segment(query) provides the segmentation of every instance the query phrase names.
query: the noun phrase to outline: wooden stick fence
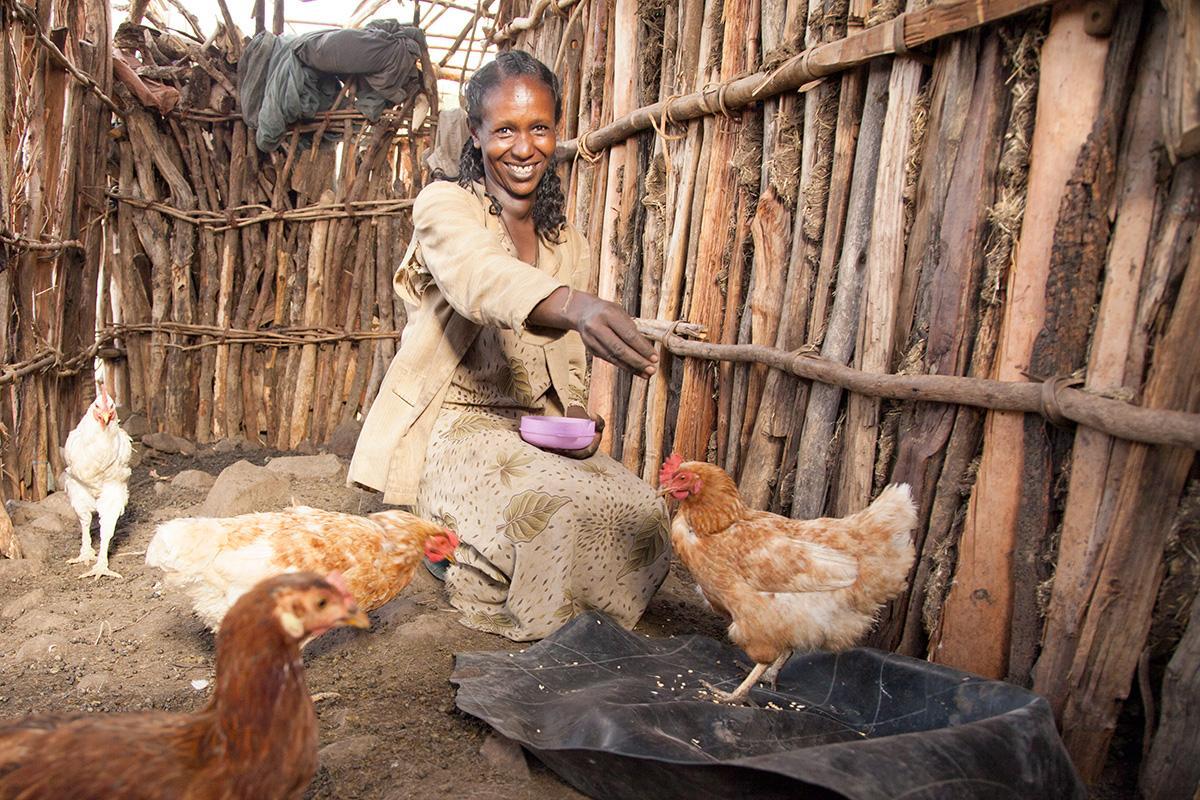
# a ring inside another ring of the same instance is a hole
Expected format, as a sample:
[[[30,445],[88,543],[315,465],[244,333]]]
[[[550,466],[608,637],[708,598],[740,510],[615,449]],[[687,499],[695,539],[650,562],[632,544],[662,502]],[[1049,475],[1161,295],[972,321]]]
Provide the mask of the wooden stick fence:
[[[1197,324],[1181,289],[1200,266],[1189,250],[1198,222],[1195,163],[1163,160],[1161,71],[1147,68],[1180,43],[1185,14],[1168,17],[1153,4],[1120,4],[1108,27],[1092,32],[1083,6],[1015,0],[895,4],[806,2],[705,4],[698,2],[583,4],[565,22],[543,1],[506,5],[496,24],[508,44],[547,59],[572,51],[579,60],[559,69],[567,112],[558,151],[567,169],[569,214],[593,244],[593,286],[642,316],[702,323],[712,342],[668,338],[660,371],[648,383],[597,370],[591,403],[612,416],[608,448],[650,481],[671,449],[726,466],[750,504],[798,516],[853,512],[890,480],[910,482],[919,504],[918,557],[907,594],[886,609],[871,643],[1033,686],[1051,699],[1076,762],[1090,779],[1098,775],[1153,617],[1165,540],[1195,464],[1199,378],[1176,358],[1177,326]],[[1073,431],[1046,421],[1077,421]]]

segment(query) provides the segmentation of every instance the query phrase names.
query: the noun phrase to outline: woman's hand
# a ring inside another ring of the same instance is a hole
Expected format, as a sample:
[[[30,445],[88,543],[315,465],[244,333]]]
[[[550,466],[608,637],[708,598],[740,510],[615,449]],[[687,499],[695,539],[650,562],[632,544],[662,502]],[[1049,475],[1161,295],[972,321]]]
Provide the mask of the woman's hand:
[[[632,318],[618,305],[586,292],[570,290],[562,286],[536,306],[528,317],[532,323],[549,327],[579,331],[586,347],[598,357],[647,379],[655,373],[657,359],[652,342],[638,331]]]
[[[599,415],[591,415],[582,406],[572,405],[565,410],[564,416],[568,417],[593,420],[596,427],[596,433],[590,445],[582,449],[576,450],[565,450],[549,448],[543,448],[550,452],[570,458],[583,460],[590,457],[597,452],[605,426],[605,420]]]

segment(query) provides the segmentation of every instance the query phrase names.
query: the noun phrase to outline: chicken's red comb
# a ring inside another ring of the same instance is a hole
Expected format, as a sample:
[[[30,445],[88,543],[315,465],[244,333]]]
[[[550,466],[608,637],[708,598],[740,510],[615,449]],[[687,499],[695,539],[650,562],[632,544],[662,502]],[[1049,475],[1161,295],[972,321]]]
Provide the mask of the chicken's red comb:
[[[449,544],[453,548],[457,548],[460,543],[459,538],[453,529],[443,527],[442,530],[446,536]]]
[[[668,456],[660,470],[659,477],[659,483],[661,484],[670,480],[676,473],[683,461],[682,456],[677,453]]]

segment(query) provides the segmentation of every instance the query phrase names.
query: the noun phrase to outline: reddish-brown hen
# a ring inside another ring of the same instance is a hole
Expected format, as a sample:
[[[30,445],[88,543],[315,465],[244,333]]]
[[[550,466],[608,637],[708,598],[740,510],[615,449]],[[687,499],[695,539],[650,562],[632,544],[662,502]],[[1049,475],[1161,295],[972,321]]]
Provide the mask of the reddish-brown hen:
[[[274,577],[253,587],[229,610],[217,639],[216,684],[210,705],[196,714],[149,713],[42,716],[0,724],[0,800],[293,800],[302,796],[317,768],[317,724],[298,647],[301,640],[341,625],[367,626],[366,616],[341,585],[307,572]]]
[[[764,673],[771,683],[793,650],[845,649],[853,646],[870,628],[881,605],[902,592],[915,555],[910,535],[917,519],[908,485],[889,485],[867,509],[841,519],[794,520],[744,506],[733,481],[721,468],[703,462],[683,462],[676,454],[666,461],[659,476],[663,493],[681,501],[671,527],[672,544],[712,607],[733,619],[728,634],[757,664],[748,677],[733,693],[713,692],[720,701],[742,701]]]
[[[278,512],[255,513],[225,518],[181,518],[161,524],[147,549],[146,564],[164,570],[166,582],[190,595],[197,617],[215,630],[226,610],[251,586],[269,576],[291,571],[339,572],[363,609],[370,612],[394,598],[411,580],[424,554],[434,561],[452,557],[459,540],[453,532],[401,510],[389,510],[364,517],[306,507],[297,507]]]

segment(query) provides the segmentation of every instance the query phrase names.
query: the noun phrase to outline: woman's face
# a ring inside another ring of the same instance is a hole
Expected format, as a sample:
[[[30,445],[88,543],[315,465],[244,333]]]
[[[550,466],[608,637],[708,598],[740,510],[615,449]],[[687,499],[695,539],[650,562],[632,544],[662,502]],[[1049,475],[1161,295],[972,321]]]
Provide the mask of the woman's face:
[[[530,76],[507,77],[484,96],[482,120],[479,129],[472,131],[473,140],[482,152],[486,186],[489,192],[499,200],[503,194],[515,199],[531,199],[539,182],[549,166],[556,147],[554,100],[551,89],[539,80]]]

